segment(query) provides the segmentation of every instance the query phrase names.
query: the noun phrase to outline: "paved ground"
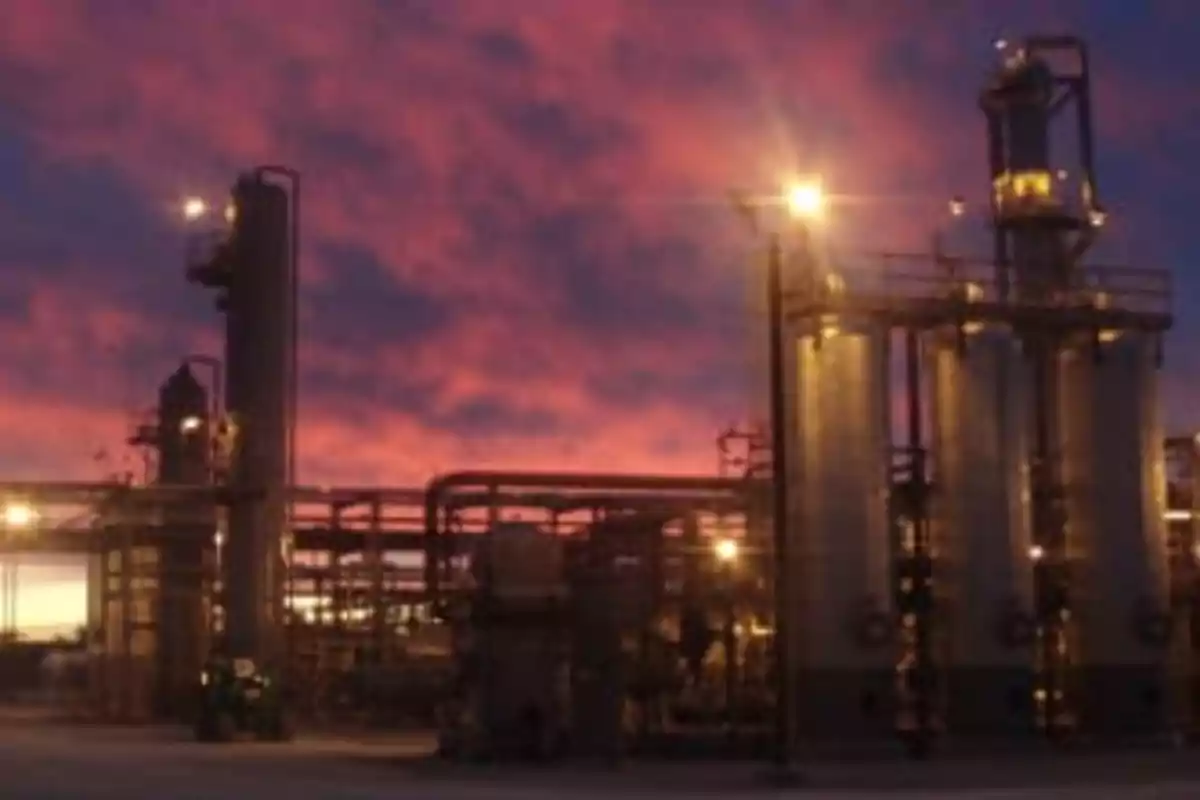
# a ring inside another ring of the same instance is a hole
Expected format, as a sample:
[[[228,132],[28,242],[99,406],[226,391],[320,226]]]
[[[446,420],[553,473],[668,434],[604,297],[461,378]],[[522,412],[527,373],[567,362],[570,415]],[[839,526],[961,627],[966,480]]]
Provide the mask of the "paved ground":
[[[10,800],[57,798],[64,800],[102,800],[285,797],[289,800],[397,798],[420,800],[549,800],[566,796],[578,800],[618,797],[629,800],[701,795],[722,800],[786,796],[761,784],[757,766],[630,767],[614,772],[565,767],[538,772],[511,769],[414,766],[411,759],[422,743],[402,740],[305,739],[289,745],[201,746],[186,740],[180,732],[53,725],[40,720],[0,720],[0,797]],[[956,798],[960,800],[1107,800],[1193,800],[1200,797],[1200,766],[1193,752],[1116,757],[1061,756],[987,762],[958,760],[924,764],[828,765],[810,768],[810,788],[788,792],[786,797],[913,800],[917,798]]]

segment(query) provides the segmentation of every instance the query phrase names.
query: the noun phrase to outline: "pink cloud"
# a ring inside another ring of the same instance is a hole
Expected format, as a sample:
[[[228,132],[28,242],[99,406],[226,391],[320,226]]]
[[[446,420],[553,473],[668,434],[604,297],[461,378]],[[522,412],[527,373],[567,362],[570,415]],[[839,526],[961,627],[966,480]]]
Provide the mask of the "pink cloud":
[[[38,159],[69,166],[105,165],[167,220],[171,202],[195,188],[220,193],[237,168],[265,161],[291,163],[305,174],[306,289],[347,288],[335,307],[309,303],[304,363],[312,384],[302,403],[303,467],[310,481],[413,482],[436,470],[480,466],[711,472],[715,428],[729,421],[728,384],[738,384],[745,342],[716,321],[736,304],[749,241],[725,206],[728,189],[773,186],[782,171],[817,165],[850,200],[830,234],[840,247],[915,246],[935,223],[947,192],[982,187],[982,138],[973,95],[948,95],[928,74],[983,67],[987,41],[967,56],[954,26],[979,21],[970,10],[948,18],[938,2],[882,13],[877,4],[707,2],[660,4],[613,0],[578,3],[526,0],[520,10],[494,1],[385,4],[249,1],[230,6],[187,4],[151,12],[89,11],[89,4],[13,0],[0,36],[5,62],[0,100],[13,107]],[[77,283],[50,289],[35,281],[25,320],[7,326],[0,356],[21,367],[0,387],[0,418],[20,429],[13,453],[44,443],[38,461],[88,471],[92,439],[119,440],[126,407],[151,394],[171,355],[161,351],[123,391],[69,389],[111,383],[111,366],[165,335],[168,320],[134,290],[145,264],[106,275],[71,265]],[[378,263],[394,286],[451,315],[420,337],[353,347],[321,341],[322,330],[375,330],[356,305],[370,289],[361,268],[336,254],[348,248]],[[546,424],[539,434],[486,426],[457,430],[433,417],[483,403]],[[1147,126],[1167,127],[1183,113],[1172,86],[1146,98],[1142,123],[1110,128],[1121,141],[1142,142]],[[1132,74],[1100,92],[1104,107],[1148,84],[1146,74]],[[214,345],[198,314],[173,335],[191,346]],[[605,393],[615,382],[638,383],[655,388],[626,402]],[[401,408],[394,398],[416,384],[430,395],[425,407]],[[125,295],[95,292],[108,280],[131,289]],[[162,251],[160,264],[178,264],[178,251]],[[613,307],[582,319],[604,297]],[[920,78],[909,74],[905,58],[919,61]]]

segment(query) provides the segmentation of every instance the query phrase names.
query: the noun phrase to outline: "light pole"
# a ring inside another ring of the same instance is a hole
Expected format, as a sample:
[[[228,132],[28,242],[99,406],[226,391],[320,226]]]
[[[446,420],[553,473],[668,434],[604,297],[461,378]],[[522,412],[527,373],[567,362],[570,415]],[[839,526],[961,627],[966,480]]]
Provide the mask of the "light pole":
[[[781,773],[780,778],[786,780],[795,769],[796,720],[795,657],[791,633],[791,599],[793,595],[789,572],[790,552],[788,530],[788,482],[785,367],[782,270],[783,264],[782,246],[778,232],[769,235],[766,269],[766,286],[768,309],[769,407],[772,474],[771,493],[775,621],[774,640],[776,676],[775,762]]]
[[[786,366],[786,330],[783,307],[784,294],[783,277],[784,260],[782,238],[777,229],[767,234],[765,287],[767,306],[770,435],[771,451],[772,566],[774,617],[773,653],[775,664],[776,695],[773,756],[780,783],[794,783],[798,778],[796,760],[797,727],[796,661],[791,633],[791,613],[794,599],[791,549],[789,545],[789,489]],[[806,268],[811,260],[810,222],[820,218],[827,203],[820,181],[811,179],[786,186],[782,194],[764,202],[739,200],[737,205],[757,232],[759,225],[758,212],[762,206],[784,207],[800,238],[799,252]]]

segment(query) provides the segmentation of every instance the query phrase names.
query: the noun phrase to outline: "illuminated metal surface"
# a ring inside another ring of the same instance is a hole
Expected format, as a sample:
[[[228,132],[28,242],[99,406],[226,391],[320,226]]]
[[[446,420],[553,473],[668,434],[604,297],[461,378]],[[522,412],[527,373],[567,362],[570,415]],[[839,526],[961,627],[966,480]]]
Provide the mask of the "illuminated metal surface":
[[[949,668],[988,669],[1027,669],[1029,650],[1006,643],[999,631],[1005,615],[1014,612],[1033,616],[1033,589],[1029,555],[1031,544],[1027,458],[1026,366],[1018,343],[1007,331],[987,330],[968,338],[963,348],[952,331],[929,337],[929,387],[932,423],[931,454],[937,482],[933,516],[935,558],[939,566],[937,585],[947,640]]]
[[[821,331],[800,336],[795,343],[793,410],[794,485],[800,497],[791,527],[797,562],[802,565],[804,580],[797,616],[798,657],[805,668],[820,670],[891,670],[893,657],[887,649],[866,649],[856,640],[855,617],[866,605],[886,614],[891,607],[891,574],[888,547],[888,453],[890,448],[886,332],[869,322],[842,320],[836,336]]]

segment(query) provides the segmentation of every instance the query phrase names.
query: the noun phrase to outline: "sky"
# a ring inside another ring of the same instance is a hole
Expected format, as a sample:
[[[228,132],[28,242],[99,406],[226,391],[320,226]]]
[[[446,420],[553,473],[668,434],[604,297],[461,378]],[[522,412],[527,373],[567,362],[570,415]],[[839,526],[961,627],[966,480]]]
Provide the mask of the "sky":
[[[976,97],[999,36],[1065,32],[1086,36],[1093,49],[1101,197],[1111,214],[1105,260],[1173,269],[1179,321],[1168,342],[1164,380],[1167,418],[1174,429],[1200,428],[1195,397],[1200,323],[1187,314],[1200,295],[1195,217],[1200,204],[1200,62],[1193,5],[1189,0],[959,1],[776,0],[241,0],[237,3],[151,3],[140,0],[0,0],[0,478],[95,478],[130,465],[120,445],[135,414],[151,405],[157,385],[186,353],[219,351],[218,322],[209,297],[184,283],[181,199],[193,194],[222,198],[239,170],[263,163],[286,163],[304,175],[299,470],[304,483],[418,485],[437,472],[471,467],[693,473],[716,470],[715,432],[748,413],[748,233],[726,202],[731,190],[770,191],[785,174],[818,173],[837,198],[823,240],[834,252],[918,248],[943,221],[946,198],[986,199],[985,141]]]

